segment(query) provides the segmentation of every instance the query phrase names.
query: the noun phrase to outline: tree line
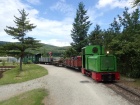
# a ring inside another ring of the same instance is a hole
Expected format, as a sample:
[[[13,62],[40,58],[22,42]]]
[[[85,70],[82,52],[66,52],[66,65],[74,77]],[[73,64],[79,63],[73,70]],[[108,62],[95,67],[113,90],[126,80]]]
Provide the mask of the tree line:
[[[89,33],[88,34],[89,27],[93,24],[87,19],[89,18],[86,13],[87,13],[87,10],[85,10],[85,5],[81,2],[80,2],[77,9],[76,16],[74,19],[73,28],[71,32],[71,37],[73,40],[73,42],[71,44],[72,47],[67,50],[64,55],[68,57],[78,55],[81,53],[81,49],[86,46],[89,45],[101,45],[105,46],[105,49],[108,50],[117,57],[118,70],[119,70],[121,74],[131,77],[136,78],[140,78],[140,69],[139,71],[140,65],[140,40],[140,20],[139,22],[140,16],[140,11],[139,9],[135,9],[132,13],[127,12],[130,10],[127,8],[125,8],[122,16],[118,15],[118,16],[114,18],[113,22],[110,24],[108,29],[101,29],[101,26],[97,24],[95,26],[93,30]]]

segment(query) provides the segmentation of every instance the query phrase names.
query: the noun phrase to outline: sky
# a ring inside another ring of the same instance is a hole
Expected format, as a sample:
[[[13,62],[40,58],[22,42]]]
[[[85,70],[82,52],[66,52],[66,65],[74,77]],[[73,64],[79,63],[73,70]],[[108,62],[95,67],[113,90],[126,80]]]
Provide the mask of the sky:
[[[37,26],[36,28],[31,31],[26,33],[26,36],[32,37],[38,40],[42,43],[48,44],[61,47],[64,46],[69,46],[71,42],[73,42],[72,38],[71,37],[71,31],[73,27],[72,25],[76,16],[76,11],[78,8],[78,4],[82,1],[85,6],[85,10],[87,10],[87,16],[89,16],[89,20],[92,24],[89,29],[88,33],[95,29],[94,28],[97,23],[102,29],[106,29],[109,28],[109,24],[112,23],[114,18],[117,18],[117,15],[122,15],[125,7],[128,7],[130,12],[131,12],[136,8],[132,8],[132,1],[134,0],[0,0],[0,41],[18,42],[17,41],[17,40],[12,37],[5,32],[4,29],[6,29],[6,26],[16,27],[16,25],[14,22],[15,18],[13,16],[20,17],[20,15],[18,11],[19,10],[25,9],[26,13],[29,13],[28,17],[28,21],[29,19],[31,24],[32,23]]]

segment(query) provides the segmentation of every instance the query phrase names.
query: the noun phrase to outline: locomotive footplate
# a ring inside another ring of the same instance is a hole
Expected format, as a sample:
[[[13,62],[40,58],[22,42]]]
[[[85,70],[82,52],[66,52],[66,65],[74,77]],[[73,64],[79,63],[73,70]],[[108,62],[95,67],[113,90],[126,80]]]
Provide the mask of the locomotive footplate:
[[[114,81],[115,79],[115,74],[103,74],[101,75],[102,81]]]

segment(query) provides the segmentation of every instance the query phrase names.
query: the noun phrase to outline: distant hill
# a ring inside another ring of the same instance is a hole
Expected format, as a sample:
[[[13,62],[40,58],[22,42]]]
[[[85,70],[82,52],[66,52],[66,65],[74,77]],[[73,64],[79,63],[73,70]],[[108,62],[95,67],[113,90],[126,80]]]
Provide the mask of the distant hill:
[[[5,45],[3,44],[10,43],[5,41],[4,41],[0,41],[0,45]]]
[[[58,56],[64,53],[64,51],[70,47],[71,46],[60,47],[47,44],[43,44],[43,46],[36,51],[31,52],[35,54],[40,53],[45,53],[49,54],[47,53],[52,52],[55,57],[55,55]],[[6,44],[6,43],[10,43],[11,42],[0,41],[0,46]]]

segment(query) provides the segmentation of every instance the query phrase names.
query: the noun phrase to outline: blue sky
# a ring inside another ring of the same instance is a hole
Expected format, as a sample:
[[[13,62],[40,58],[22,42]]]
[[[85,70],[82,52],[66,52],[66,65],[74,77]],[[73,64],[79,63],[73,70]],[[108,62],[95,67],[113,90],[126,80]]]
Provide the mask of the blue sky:
[[[12,37],[8,35],[4,32],[4,30],[7,26],[11,26],[15,27],[15,23],[13,22],[14,18],[14,15],[18,17],[20,16],[18,10],[19,8],[20,10],[24,8],[29,15],[28,17],[32,24],[37,25],[37,27],[32,31],[27,33],[27,36],[33,37],[39,40],[43,43],[49,44],[57,46],[69,46],[72,41],[71,36],[70,36],[72,28],[72,24],[76,15],[76,10],[78,7],[79,2],[83,2],[87,11],[87,15],[89,16],[89,20],[91,21],[92,25],[89,30],[89,33],[93,30],[96,24],[100,25],[102,29],[106,29],[108,28],[110,23],[112,23],[114,18],[116,17],[117,19],[117,15],[122,15],[123,12],[125,7],[131,8],[129,10],[129,12],[131,12],[136,8],[132,8],[132,1],[134,0],[0,0],[0,18],[1,22],[0,27],[0,41],[5,41],[16,42],[17,40],[12,39]]]

